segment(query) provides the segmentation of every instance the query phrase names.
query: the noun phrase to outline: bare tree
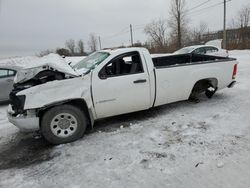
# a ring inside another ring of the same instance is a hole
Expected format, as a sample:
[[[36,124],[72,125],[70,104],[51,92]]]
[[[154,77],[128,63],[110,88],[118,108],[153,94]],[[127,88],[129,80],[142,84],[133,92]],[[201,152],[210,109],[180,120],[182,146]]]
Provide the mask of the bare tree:
[[[250,22],[250,4],[247,6],[243,6],[238,12],[235,18],[232,19],[230,23],[230,28],[234,29],[237,28],[244,28],[249,26]]]
[[[241,49],[245,49],[248,45],[249,39],[248,35],[249,36],[248,32],[249,33],[248,29],[250,18],[250,4],[247,6],[245,6],[241,8],[238,14],[238,23],[240,27],[239,34],[240,47]]]
[[[235,31],[234,35],[230,36],[228,36],[230,43],[231,46],[233,46],[233,48],[244,49],[248,48],[249,44],[249,29],[248,27],[250,23],[250,4],[246,6],[243,6],[238,12],[235,18],[231,20],[230,27],[235,30]],[[231,39],[236,37],[237,39],[238,40],[233,39],[235,40]]]
[[[42,51],[36,56],[41,57],[51,54],[49,53],[54,53],[54,51],[52,50],[47,49],[47,50]]]
[[[70,51],[68,49],[62,48],[58,48],[57,50],[56,48],[56,53],[61,56],[70,56]]]
[[[248,26],[250,21],[250,5],[247,6],[245,7],[246,6],[242,7],[243,8],[239,11],[238,15],[239,14],[238,18],[239,22],[241,28],[244,28]]]
[[[75,53],[75,41],[72,39],[68,40],[67,40],[65,44],[65,45],[70,51],[71,55],[74,55]]]
[[[198,28],[195,28],[192,34],[192,37],[191,37],[194,44],[198,44],[199,42],[199,44],[205,41],[201,41],[203,40],[203,35],[208,32],[208,27],[207,23],[202,21],[201,23],[200,21],[200,24]]]
[[[84,55],[85,54],[84,49],[84,42],[81,40],[79,40],[78,43],[78,53],[79,51],[80,55]]]
[[[231,30],[232,29],[238,28],[238,25],[235,18],[232,18],[228,24],[228,26]]]
[[[97,42],[98,44],[97,40],[98,42],[96,35],[93,33],[91,33],[89,37],[88,45],[91,51],[91,52],[95,52],[97,49]]]
[[[199,27],[199,32],[201,35],[205,34],[208,30],[208,26],[206,22],[202,21],[201,20]]]
[[[144,30],[145,34],[148,35],[150,42],[154,47],[159,49],[160,51],[166,47],[167,45],[167,36],[166,38],[167,30],[166,21],[162,19],[158,19],[153,21],[146,26]]]
[[[186,1],[184,0],[171,0],[170,19],[169,17],[168,24],[172,31],[172,34],[175,38],[176,36],[177,47],[180,48],[182,47],[183,43],[184,34],[186,27],[187,23],[186,14]]]

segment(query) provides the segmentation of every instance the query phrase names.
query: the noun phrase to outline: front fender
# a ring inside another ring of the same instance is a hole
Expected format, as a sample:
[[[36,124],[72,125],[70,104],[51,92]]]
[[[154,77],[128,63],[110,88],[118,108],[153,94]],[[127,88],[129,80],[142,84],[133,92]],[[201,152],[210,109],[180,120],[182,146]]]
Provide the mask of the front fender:
[[[64,80],[48,82],[42,85],[35,86],[17,93],[18,96],[23,95],[27,96],[26,97],[24,106],[24,110],[31,109],[37,109],[52,105],[53,104],[58,103],[62,101],[64,101],[81,98],[85,100],[89,108],[92,106],[90,88],[90,79],[89,75],[84,77],[80,77]]]

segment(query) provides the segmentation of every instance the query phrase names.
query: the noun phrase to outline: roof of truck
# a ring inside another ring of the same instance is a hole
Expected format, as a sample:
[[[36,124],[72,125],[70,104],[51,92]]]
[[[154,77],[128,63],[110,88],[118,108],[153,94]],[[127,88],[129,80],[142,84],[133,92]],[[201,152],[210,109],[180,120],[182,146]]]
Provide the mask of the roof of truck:
[[[145,48],[139,47],[133,47],[129,48],[123,48],[109,49],[101,50],[101,52],[107,52],[111,54],[118,53],[124,53],[128,52],[141,50],[145,50]]]

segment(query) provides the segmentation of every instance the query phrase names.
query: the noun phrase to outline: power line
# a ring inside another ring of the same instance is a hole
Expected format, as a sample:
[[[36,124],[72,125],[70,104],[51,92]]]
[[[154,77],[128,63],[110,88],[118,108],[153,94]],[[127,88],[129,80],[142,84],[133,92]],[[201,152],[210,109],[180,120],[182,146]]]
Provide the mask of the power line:
[[[215,4],[201,9],[193,11],[187,13],[188,15],[200,12],[206,10],[216,7],[220,5],[224,4],[224,2],[219,2],[221,3],[217,3]],[[226,2],[229,2],[233,0],[231,0],[226,0]]]
[[[188,12],[192,10],[196,9],[206,4],[212,0],[208,0],[204,2],[199,4],[198,5],[193,7],[189,9],[188,9],[187,13]]]
[[[140,27],[144,27],[149,24],[147,23],[143,24],[134,25],[134,28]]]
[[[104,39],[109,39],[120,36],[121,35],[131,32],[130,31],[128,27],[126,27],[124,28],[118,32],[110,36],[104,37]]]
[[[131,36],[131,28],[129,27],[127,27],[121,30],[121,31],[116,33],[116,34],[102,38],[102,39],[107,40],[115,38],[126,34],[130,33]],[[139,24],[141,25],[137,25],[134,27],[133,25],[133,32],[139,30],[143,29],[147,24]]]
[[[138,30],[143,30],[143,28],[148,24],[140,24],[136,25],[133,25],[133,28],[131,32],[131,25],[130,27],[126,27],[119,32],[116,33],[116,34],[106,37],[103,38],[106,40],[111,39],[117,37],[122,36],[122,35],[130,33],[131,37],[131,41],[132,43],[133,32],[137,31]],[[205,7],[197,10],[194,9],[196,9],[206,4],[211,1],[213,0],[206,0],[206,1],[197,5],[193,7],[188,10],[187,14],[190,15],[198,13],[202,11],[205,11],[211,9],[220,5],[224,4],[224,1],[227,2],[233,1],[231,0],[224,0],[223,2],[217,3],[210,6]],[[195,10],[196,11],[191,11],[194,10]]]
[[[139,26],[137,26],[133,27],[134,30],[143,29],[144,29],[146,25],[149,25],[147,24]]]
[[[147,25],[150,23],[146,23],[144,24],[133,25],[133,30],[137,30],[142,29]],[[213,0],[206,0],[205,2],[201,3],[196,6],[189,9],[188,12],[195,9],[200,7],[206,4],[211,1]],[[227,0],[230,1],[232,0]]]

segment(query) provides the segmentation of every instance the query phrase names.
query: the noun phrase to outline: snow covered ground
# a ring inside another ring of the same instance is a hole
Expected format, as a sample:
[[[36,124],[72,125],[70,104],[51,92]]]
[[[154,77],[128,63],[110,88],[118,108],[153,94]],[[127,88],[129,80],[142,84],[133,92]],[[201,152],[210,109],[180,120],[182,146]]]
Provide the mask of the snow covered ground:
[[[74,143],[53,147],[48,145],[43,139],[35,140],[32,136],[19,133],[17,129],[8,122],[5,113],[6,105],[0,106],[0,187],[76,187],[173,187],[184,188],[191,187],[200,188],[204,187],[213,188],[217,187],[240,188],[250,187],[250,84],[250,51],[232,51],[230,55],[239,59],[238,84],[232,89],[227,89],[220,91],[210,100],[201,95],[201,102],[196,104],[185,101],[172,104],[145,111],[107,119],[97,122],[95,129],[87,134],[84,138]]]

